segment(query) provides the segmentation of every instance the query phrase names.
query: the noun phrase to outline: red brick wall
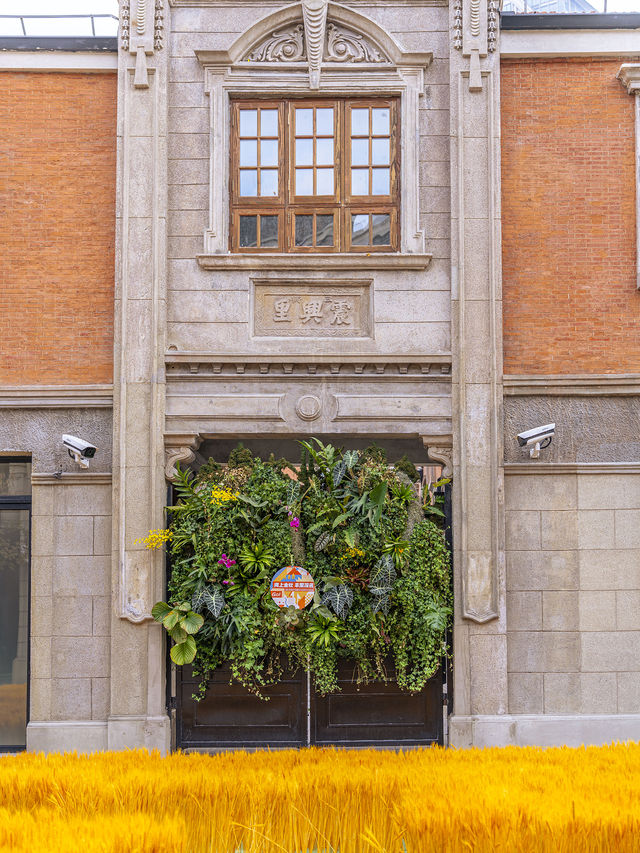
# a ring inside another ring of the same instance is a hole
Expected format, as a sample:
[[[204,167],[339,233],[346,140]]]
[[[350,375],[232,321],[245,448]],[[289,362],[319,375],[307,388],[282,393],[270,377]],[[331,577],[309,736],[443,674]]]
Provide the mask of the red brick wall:
[[[634,122],[634,101],[615,77],[623,60],[555,59],[547,60],[502,60],[502,209],[504,328],[504,369],[506,374],[575,374],[640,372],[640,294],[636,289]]]
[[[116,74],[5,72],[0,73],[0,384],[87,384],[112,382],[116,131]]]

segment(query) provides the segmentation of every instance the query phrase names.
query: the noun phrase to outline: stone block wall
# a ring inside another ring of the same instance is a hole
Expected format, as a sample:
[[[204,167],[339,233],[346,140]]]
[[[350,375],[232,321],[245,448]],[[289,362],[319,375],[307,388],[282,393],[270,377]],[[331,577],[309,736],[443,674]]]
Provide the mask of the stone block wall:
[[[510,468],[505,479],[509,714],[579,715],[637,713],[640,706],[640,474],[619,472],[603,473],[519,473]]]
[[[28,748],[36,750],[106,748],[106,730],[110,704],[111,543],[111,478],[109,474],[62,474],[60,479],[46,475],[34,475],[32,536],[30,721],[27,732]]]

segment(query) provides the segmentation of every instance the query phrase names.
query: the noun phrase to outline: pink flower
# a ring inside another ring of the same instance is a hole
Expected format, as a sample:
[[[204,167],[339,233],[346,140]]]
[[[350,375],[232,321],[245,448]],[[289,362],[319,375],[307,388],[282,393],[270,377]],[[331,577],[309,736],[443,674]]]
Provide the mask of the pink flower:
[[[234,581],[231,579],[227,579],[229,580],[224,580],[221,582],[225,585],[234,585]]]
[[[227,555],[223,553],[221,557],[218,561],[218,563],[228,568],[231,566],[236,564],[236,560],[231,560]]]
[[[293,518],[290,522],[290,526],[296,528],[298,528],[300,523],[298,518],[297,517],[293,517]]]

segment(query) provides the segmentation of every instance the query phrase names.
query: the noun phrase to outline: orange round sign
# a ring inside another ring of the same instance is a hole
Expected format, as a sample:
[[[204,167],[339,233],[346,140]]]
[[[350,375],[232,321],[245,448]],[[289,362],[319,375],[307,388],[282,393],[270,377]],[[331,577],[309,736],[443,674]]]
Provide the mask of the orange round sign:
[[[299,609],[303,609],[312,601],[315,591],[315,584],[311,575],[304,568],[297,566],[286,566],[277,571],[272,578],[270,589],[271,597],[279,607],[286,607],[293,606]]]

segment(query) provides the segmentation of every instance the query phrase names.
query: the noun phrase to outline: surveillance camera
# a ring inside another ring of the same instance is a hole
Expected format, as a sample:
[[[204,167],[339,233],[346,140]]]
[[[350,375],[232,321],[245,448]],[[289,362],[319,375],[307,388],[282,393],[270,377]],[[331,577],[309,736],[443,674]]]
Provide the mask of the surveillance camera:
[[[75,436],[65,434],[62,437],[63,444],[67,449],[70,457],[74,459],[82,468],[89,468],[89,460],[95,456],[97,448],[88,442]]]
[[[520,447],[530,447],[530,457],[534,458],[538,458],[540,454],[540,450],[549,446],[555,433],[555,423],[550,423],[521,433],[516,436]]]

